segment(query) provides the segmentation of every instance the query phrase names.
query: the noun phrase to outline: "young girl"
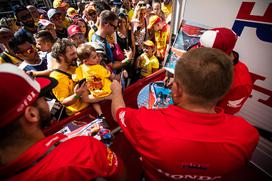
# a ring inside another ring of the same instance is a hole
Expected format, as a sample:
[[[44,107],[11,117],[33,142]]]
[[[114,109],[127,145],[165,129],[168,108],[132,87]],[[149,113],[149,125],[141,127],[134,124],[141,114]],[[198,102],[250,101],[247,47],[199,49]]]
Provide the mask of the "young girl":
[[[140,55],[140,56],[137,60],[137,68],[140,69],[140,78],[144,78],[148,76],[158,70],[159,66],[159,62],[157,58],[154,55],[154,50],[155,46],[153,42],[150,40],[148,40],[143,43],[143,47],[144,53]]]

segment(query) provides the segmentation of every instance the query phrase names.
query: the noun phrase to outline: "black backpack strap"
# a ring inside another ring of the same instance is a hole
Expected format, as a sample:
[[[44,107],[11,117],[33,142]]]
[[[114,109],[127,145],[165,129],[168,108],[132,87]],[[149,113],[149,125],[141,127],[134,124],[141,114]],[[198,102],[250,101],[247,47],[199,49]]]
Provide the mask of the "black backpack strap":
[[[13,64],[12,60],[9,58],[11,57],[9,57],[3,52],[4,53],[0,53],[2,54],[0,55],[5,62],[8,63],[9,63]]]
[[[72,79],[72,75],[59,69],[54,69],[54,71],[56,71],[60,73],[64,74],[70,78],[68,79]]]

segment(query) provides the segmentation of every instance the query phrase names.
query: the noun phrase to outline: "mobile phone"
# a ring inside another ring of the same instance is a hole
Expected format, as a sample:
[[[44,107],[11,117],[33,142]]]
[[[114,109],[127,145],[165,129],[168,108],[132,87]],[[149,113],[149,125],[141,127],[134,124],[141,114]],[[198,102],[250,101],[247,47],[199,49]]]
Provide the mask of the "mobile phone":
[[[81,86],[85,81],[86,83],[86,78],[82,79],[78,82],[79,87],[81,87]]]

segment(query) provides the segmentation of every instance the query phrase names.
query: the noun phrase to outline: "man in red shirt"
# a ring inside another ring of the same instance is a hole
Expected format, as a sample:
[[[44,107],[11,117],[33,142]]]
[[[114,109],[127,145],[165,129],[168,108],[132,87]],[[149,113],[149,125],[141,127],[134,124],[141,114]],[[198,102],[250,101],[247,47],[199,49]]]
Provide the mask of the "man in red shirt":
[[[139,109],[126,108],[122,95],[121,87],[119,83],[114,80],[112,84],[112,115],[121,127],[125,135],[142,157],[143,165],[145,172],[145,176],[150,180],[154,180],[158,181],[163,180],[219,180],[229,173],[242,167],[248,162],[257,144],[259,136],[255,128],[254,128],[242,118],[227,114],[225,114],[222,108],[216,106],[217,102],[228,90],[232,82],[233,70],[232,64],[224,53],[218,50],[210,48],[198,48],[190,51],[183,55],[176,65],[174,82],[172,88],[172,93],[174,104],[165,109],[150,110],[143,107]]]
[[[123,180],[122,164],[111,150],[98,141],[91,137],[84,136],[80,136],[69,139],[64,134],[57,134],[45,137],[41,129],[50,124],[50,114],[48,110],[48,106],[43,96],[48,91],[53,88],[57,84],[56,80],[46,77],[40,77],[35,80],[31,79],[28,75],[14,65],[8,64],[0,64],[0,84],[3,86],[0,91],[1,100],[0,105],[0,167],[0,180],[89,180],[99,177],[104,177],[114,180]]]
[[[216,48],[221,50],[226,53],[231,60],[234,66],[234,75],[232,84],[230,89],[226,95],[219,101],[218,106],[223,108],[225,113],[232,114],[239,112],[243,105],[251,94],[253,86],[249,71],[247,67],[243,62],[239,61],[239,54],[233,50],[235,46],[237,40],[237,36],[231,29],[223,28],[213,28],[215,29],[208,30],[201,35],[199,42],[199,46],[205,47]]]

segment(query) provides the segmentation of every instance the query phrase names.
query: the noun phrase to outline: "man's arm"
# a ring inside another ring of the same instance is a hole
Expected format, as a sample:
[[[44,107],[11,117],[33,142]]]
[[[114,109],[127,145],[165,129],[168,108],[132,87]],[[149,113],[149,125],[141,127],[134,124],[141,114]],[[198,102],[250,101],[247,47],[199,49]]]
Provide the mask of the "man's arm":
[[[79,85],[76,85],[74,89],[74,94],[71,95],[62,100],[61,103],[65,106],[69,106],[73,104],[80,99],[83,93],[87,90],[86,83],[83,83],[79,88]]]
[[[111,110],[113,119],[116,121],[116,114],[119,108],[123,108],[125,107],[125,103],[122,95],[122,87],[120,83],[121,82],[119,82],[115,80],[114,79],[111,85],[112,95],[112,99]]]

